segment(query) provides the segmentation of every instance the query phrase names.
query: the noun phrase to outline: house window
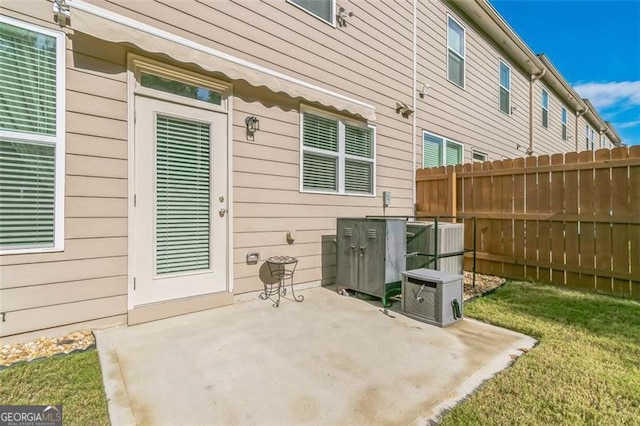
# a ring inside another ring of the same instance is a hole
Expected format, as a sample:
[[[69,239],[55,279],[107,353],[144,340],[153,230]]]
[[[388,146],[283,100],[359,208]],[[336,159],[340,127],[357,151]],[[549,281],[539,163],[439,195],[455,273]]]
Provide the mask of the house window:
[[[587,123],[586,125],[586,144],[585,148],[588,150],[594,150],[595,146],[595,132],[593,128],[591,128]]]
[[[452,16],[448,16],[447,45],[448,49],[447,70],[448,80],[461,87],[464,88],[465,84],[465,30]]]
[[[347,194],[373,195],[375,191],[375,129],[363,123],[352,122],[336,117],[316,112],[302,111],[301,187],[301,191],[324,192]]]
[[[287,0],[291,3],[297,6],[305,11],[334,26],[335,8],[336,0]]]
[[[454,165],[462,163],[463,153],[463,145],[459,143],[435,134],[424,132],[423,135],[423,168],[434,167],[445,165]]]
[[[509,66],[504,62],[500,59],[499,68],[499,102],[500,110],[506,114],[510,114],[511,110],[510,103],[510,90],[511,70]]]
[[[548,128],[549,105],[549,96],[548,92],[544,89],[542,89],[541,106],[542,104],[542,126],[546,128]]]
[[[61,250],[63,246],[64,182],[64,37],[64,33],[48,30],[0,15],[0,123],[0,252],[9,253]]]
[[[488,154],[485,153],[474,149],[472,149],[472,160],[475,161],[479,162],[483,162],[488,160]]]
[[[562,139],[566,142],[568,137],[567,132],[567,124],[568,116],[567,111],[565,107],[562,107],[561,113],[562,133]]]

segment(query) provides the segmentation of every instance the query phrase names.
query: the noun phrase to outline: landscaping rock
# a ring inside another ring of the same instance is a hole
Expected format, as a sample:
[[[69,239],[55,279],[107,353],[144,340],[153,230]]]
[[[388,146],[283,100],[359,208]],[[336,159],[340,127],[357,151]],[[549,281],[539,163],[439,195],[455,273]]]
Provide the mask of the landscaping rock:
[[[475,287],[473,284],[472,272],[466,271],[464,273],[464,299],[465,301],[489,292],[504,284],[506,280],[501,277],[485,275],[476,273],[475,280]]]
[[[95,339],[93,333],[87,330],[83,330],[63,336],[52,338],[45,338],[43,337],[27,343],[9,344],[0,346],[0,368],[7,367],[18,362],[28,362],[37,359],[46,358],[55,355],[68,353],[79,350],[85,350],[95,345]]]

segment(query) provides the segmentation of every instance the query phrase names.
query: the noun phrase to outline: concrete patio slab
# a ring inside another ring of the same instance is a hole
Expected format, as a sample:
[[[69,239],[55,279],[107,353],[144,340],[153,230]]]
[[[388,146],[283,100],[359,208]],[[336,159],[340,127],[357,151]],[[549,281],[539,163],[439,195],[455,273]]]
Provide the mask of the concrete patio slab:
[[[309,424],[423,424],[476,388],[480,383],[507,366],[520,348],[533,346],[536,340],[524,335],[466,319],[444,329],[425,324],[394,312],[387,315],[373,303],[338,295],[329,289],[316,288],[303,292],[305,300],[302,304],[285,299],[276,310],[269,301],[253,301],[135,326],[96,331],[111,420],[114,425],[137,424],[276,424],[280,425]]]

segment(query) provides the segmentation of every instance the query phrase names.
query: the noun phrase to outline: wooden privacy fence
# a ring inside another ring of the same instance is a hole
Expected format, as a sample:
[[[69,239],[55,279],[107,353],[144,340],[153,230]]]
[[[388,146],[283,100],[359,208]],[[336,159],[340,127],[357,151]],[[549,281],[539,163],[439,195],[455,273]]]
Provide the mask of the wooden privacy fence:
[[[416,216],[450,215],[476,219],[477,272],[513,278],[525,278],[640,299],[640,145],[603,150],[522,158],[418,170],[416,175],[417,191]],[[471,247],[473,240],[473,226],[465,226],[465,247]],[[470,257],[465,258],[465,269],[471,269]]]

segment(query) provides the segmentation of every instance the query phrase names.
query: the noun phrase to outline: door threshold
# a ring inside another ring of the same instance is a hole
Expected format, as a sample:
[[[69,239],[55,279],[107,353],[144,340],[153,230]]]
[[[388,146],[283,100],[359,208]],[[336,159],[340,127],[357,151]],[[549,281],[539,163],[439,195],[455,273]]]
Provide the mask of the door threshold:
[[[128,325],[133,325],[172,317],[195,312],[216,308],[233,304],[234,300],[232,293],[224,291],[224,292],[213,293],[202,295],[172,300],[145,305],[138,306],[133,309],[128,311]]]

